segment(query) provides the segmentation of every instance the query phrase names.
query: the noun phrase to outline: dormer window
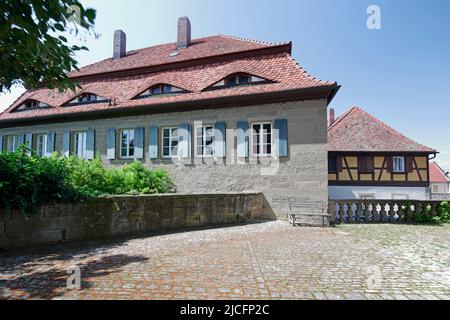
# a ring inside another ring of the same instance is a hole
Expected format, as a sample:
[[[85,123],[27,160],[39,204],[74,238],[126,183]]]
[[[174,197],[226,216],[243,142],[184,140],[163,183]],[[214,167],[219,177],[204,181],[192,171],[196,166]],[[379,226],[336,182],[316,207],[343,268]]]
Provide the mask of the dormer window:
[[[107,99],[92,93],[83,93],[76,98],[70,101],[67,105],[73,106],[74,105],[86,104],[97,103],[105,102],[109,101]]]
[[[186,91],[182,89],[171,85],[165,84],[158,84],[151,87],[136,97],[135,99],[139,99],[146,98],[153,96],[171,94],[178,93],[182,93]]]
[[[48,108],[49,106],[49,105],[36,100],[27,100],[14,111],[23,111],[41,108]]]
[[[220,89],[237,86],[240,85],[259,84],[264,83],[271,83],[271,81],[255,76],[248,74],[242,73],[238,73],[229,76],[216,83],[209,88],[209,90],[216,89]]]

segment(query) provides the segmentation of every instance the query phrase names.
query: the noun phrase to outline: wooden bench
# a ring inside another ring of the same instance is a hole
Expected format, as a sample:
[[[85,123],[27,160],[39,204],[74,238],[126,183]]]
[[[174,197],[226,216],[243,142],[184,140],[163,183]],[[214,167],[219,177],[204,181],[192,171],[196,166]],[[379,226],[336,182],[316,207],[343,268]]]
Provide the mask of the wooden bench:
[[[328,208],[327,204],[315,201],[305,200],[302,201],[297,199],[289,199],[289,212],[288,216],[289,218],[289,222],[294,226],[296,225],[299,217],[318,217],[322,218],[322,226],[329,226],[329,221],[330,215],[325,212],[329,209]]]
[[[307,216],[312,217],[321,217],[322,219],[322,226],[325,227],[329,225],[329,224],[326,219],[327,219],[331,216],[329,214],[311,213],[289,213],[289,221],[294,227],[297,223],[296,220],[297,217],[303,217]]]

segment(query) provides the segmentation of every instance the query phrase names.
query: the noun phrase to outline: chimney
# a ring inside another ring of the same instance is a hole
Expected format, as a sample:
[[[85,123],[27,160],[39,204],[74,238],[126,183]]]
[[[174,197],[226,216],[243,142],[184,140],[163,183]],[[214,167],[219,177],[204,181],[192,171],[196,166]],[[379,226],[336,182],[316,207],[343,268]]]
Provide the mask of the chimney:
[[[177,42],[177,49],[183,48],[187,48],[190,45],[191,41],[191,25],[189,20],[188,17],[180,17],[178,20]]]
[[[126,34],[121,30],[116,30],[114,34],[114,40],[113,55],[113,59],[119,59],[125,56],[126,56]]]
[[[328,127],[330,127],[335,121],[335,110],[334,108],[330,108],[329,112],[328,123]]]

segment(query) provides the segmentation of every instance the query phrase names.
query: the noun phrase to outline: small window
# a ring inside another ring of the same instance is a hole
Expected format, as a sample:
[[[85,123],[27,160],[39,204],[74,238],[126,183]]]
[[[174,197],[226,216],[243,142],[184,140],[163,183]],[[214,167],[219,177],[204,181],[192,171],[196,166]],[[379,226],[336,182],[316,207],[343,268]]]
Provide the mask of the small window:
[[[329,156],[328,159],[328,172],[330,173],[334,173],[338,172],[337,160],[337,156]]]
[[[255,156],[271,156],[272,152],[272,123],[252,123],[251,137],[252,155]]]
[[[393,193],[392,196],[392,200],[407,200],[409,199],[409,195],[407,194],[399,194]]]
[[[359,193],[358,196],[359,199],[362,200],[374,200],[375,198],[375,194],[371,193]]]
[[[396,173],[404,173],[405,171],[405,157],[401,156],[395,156],[397,157],[393,157],[393,172]]]
[[[238,79],[239,84],[245,84],[250,82],[251,78],[250,76],[246,75],[240,75],[239,74]]]
[[[84,159],[86,158],[87,135],[87,134],[86,130],[79,132],[75,132],[73,135],[73,147],[74,145],[73,151],[74,155]]]
[[[38,134],[36,137],[36,152],[38,156],[43,157],[45,156],[47,148],[47,134]]]
[[[162,135],[163,139],[162,143],[163,157],[165,158],[169,158],[175,156],[177,156],[178,152],[178,141],[179,141],[177,133],[177,128],[175,127],[168,127],[162,129]]]
[[[95,94],[89,93],[83,93],[68,103],[67,105],[74,105],[87,104],[96,103],[107,102],[107,99],[104,98]]]
[[[239,74],[234,74],[227,77],[216,83],[209,88],[210,90],[213,89],[220,89],[225,87],[231,87],[239,85],[243,85],[257,83],[269,83],[273,82],[259,77],[253,76],[248,74],[238,73]]]
[[[15,152],[18,148],[19,144],[19,136],[17,135],[12,135],[7,137],[7,150],[11,152]]]
[[[17,108],[16,111],[23,111],[40,108],[48,108],[49,106],[49,105],[36,100],[27,100],[27,101]]]
[[[134,139],[135,135],[135,130],[133,129],[123,129],[125,130],[121,130],[120,141],[121,153],[120,151],[121,158],[134,158],[135,143]]]
[[[206,126],[202,126],[196,127],[196,156],[201,157],[208,157],[213,155],[214,151],[214,135],[213,126],[211,125],[204,125]]]
[[[437,185],[432,185],[432,193],[438,193],[439,191],[439,186]]]
[[[174,86],[166,84],[157,84],[146,90],[136,97],[136,99],[145,98],[147,98],[153,96],[169,94],[181,93],[185,92],[184,90]]]

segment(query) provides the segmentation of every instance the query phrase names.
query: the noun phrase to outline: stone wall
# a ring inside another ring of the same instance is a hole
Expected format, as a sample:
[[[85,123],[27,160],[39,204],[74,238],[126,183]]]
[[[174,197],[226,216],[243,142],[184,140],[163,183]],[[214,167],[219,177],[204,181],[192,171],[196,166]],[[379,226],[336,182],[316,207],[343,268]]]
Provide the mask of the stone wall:
[[[37,214],[26,218],[19,212],[15,210],[0,210],[0,248],[14,248],[48,244],[53,242],[102,238],[151,231],[225,224],[243,222],[258,219],[270,218],[263,214],[263,195],[259,193],[224,193],[222,194],[193,194],[189,195],[177,194],[138,196],[118,196],[110,198],[99,198],[76,204],[55,204],[42,206]]]

